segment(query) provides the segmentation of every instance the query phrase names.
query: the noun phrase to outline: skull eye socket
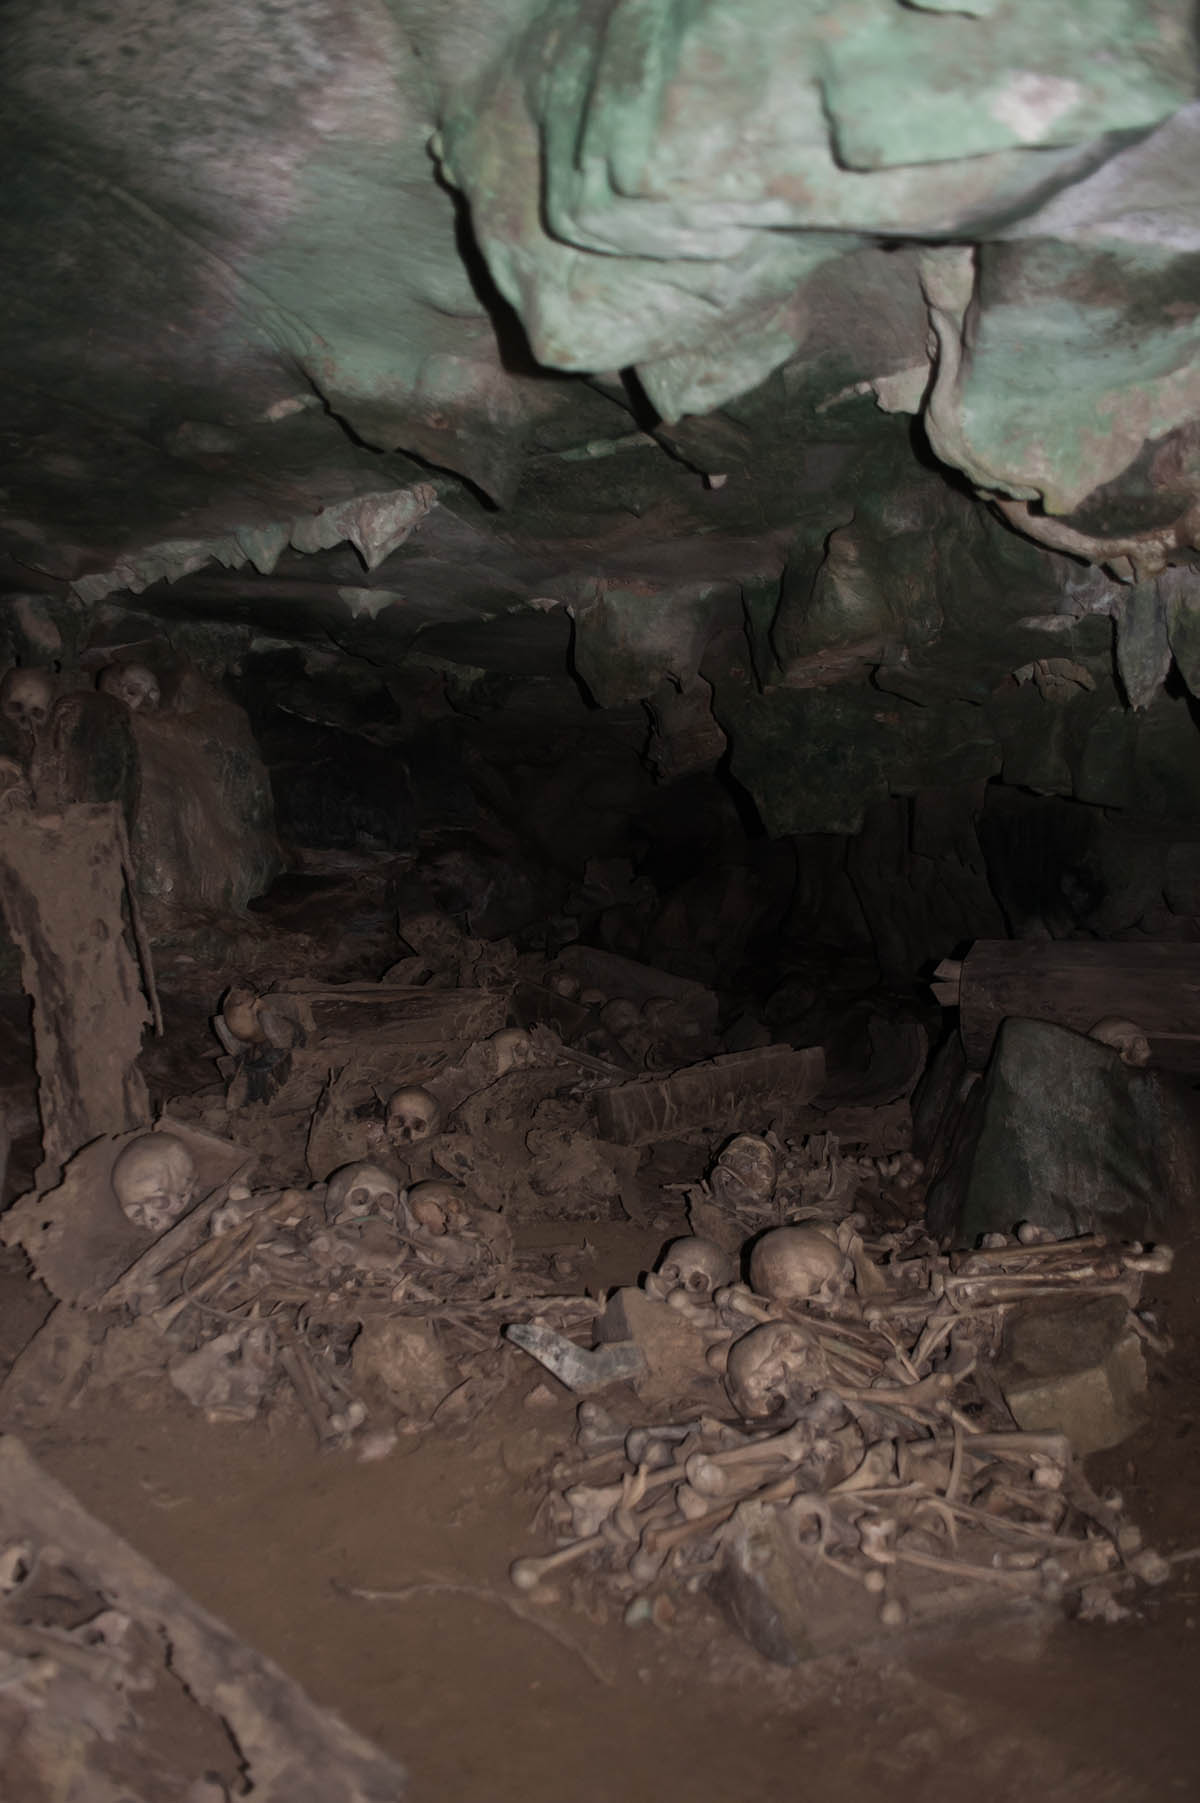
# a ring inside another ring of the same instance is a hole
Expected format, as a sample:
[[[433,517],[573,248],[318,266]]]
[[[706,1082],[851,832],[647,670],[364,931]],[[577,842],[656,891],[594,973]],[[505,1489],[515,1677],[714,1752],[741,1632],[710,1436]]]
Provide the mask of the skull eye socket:
[[[707,1292],[710,1286],[707,1274],[699,1270],[693,1270],[686,1279],[686,1287],[690,1290],[696,1292]]]
[[[357,1187],[348,1194],[346,1201],[348,1206],[357,1210],[362,1210],[368,1207],[370,1202],[370,1194],[368,1190],[362,1187]]]

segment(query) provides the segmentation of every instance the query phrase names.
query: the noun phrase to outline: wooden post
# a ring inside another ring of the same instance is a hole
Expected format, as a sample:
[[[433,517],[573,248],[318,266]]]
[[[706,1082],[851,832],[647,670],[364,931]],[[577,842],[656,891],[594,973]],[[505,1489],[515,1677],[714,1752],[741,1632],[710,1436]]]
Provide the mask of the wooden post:
[[[1107,1016],[1133,1020],[1148,1037],[1154,1065],[1200,1074],[1200,943],[1063,941],[978,941],[963,960],[958,985],[960,1029],[968,1063],[978,1070],[986,1065],[1002,1021],[1009,1016],[1048,1021],[1085,1033]]]
[[[22,959],[22,985],[31,999],[44,1158],[34,1181],[40,1191],[57,1182],[63,1165],[80,1147],[105,1133],[119,1133],[151,1124],[146,1086],[137,1066],[143,1029],[153,1016],[140,987],[138,964],[127,940],[123,907],[128,877],[128,852],[119,808],[113,803],[73,805],[56,814],[8,813],[0,824],[0,904]]]

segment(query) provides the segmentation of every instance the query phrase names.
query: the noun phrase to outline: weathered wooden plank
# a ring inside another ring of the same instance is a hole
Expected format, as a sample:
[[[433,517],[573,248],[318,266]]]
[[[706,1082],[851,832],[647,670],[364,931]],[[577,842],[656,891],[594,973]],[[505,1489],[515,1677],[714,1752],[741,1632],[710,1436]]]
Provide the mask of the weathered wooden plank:
[[[1103,942],[1073,941],[977,941],[963,961],[959,989],[960,1029],[969,1065],[980,1070],[986,1065],[1002,1021],[1009,1017],[1040,1019],[1086,1033],[1104,1017],[1121,1017],[1138,1023],[1150,1041],[1153,1063],[1169,1068],[1192,1071],[1200,1058],[1200,944],[1172,942]]]
[[[330,1712],[316,1706],[291,1678],[248,1645],[85,1509],[72,1494],[43,1471],[12,1435],[0,1439],[0,1545],[28,1544],[33,1567],[61,1568],[64,1584],[82,1586],[135,1626],[116,1658],[103,1639],[104,1616],[96,1615],[97,1632],[67,1633],[52,1616],[43,1634],[36,1599],[22,1594],[20,1615],[7,1624],[5,1645],[12,1682],[5,1693],[9,1730],[31,1795],[47,1798],[141,1796],[140,1767],[148,1778],[147,1794],[198,1795],[193,1752],[206,1738],[230,1760],[230,1795],[235,1781],[260,1803],[396,1803],[405,1790],[404,1770]],[[176,1693],[175,1713],[166,1717],[175,1735],[189,1708],[198,1718],[178,1746],[155,1711],[161,1693]],[[127,1782],[111,1782],[117,1723]],[[20,1683],[22,1658],[28,1657],[30,1683]]]
[[[699,1131],[761,1131],[774,1120],[787,1121],[819,1092],[825,1079],[825,1059],[822,1047],[796,1049],[777,1045],[719,1057],[675,1072],[667,1076],[626,1084],[595,1094],[594,1107],[600,1138],[622,1145],[642,1145]]]
[[[469,1044],[504,1027],[512,993],[506,989],[404,987],[364,984],[319,987],[288,983],[273,988],[263,1000],[273,1012],[286,1014],[302,1028],[302,1044],[329,1046],[335,1042],[368,1041],[375,1045]]]

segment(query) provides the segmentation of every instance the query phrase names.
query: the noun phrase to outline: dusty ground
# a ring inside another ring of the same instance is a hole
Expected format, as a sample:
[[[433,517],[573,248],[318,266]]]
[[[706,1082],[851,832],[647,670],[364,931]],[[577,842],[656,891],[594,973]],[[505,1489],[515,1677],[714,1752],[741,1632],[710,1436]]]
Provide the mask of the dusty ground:
[[[908,1645],[791,1671],[765,1664],[714,1615],[682,1612],[672,1628],[631,1628],[515,1596],[504,1576],[512,1557],[544,1547],[529,1525],[541,1494],[534,1474],[571,1432],[572,1402],[530,1410],[517,1389],[504,1412],[459,1434],[427,1434],[376,1465],[317,1453],[301,1422],[211,1427],[162,1383],[145,1389],[138,1408],[86,1404],[31,1441],[32,1451],[96,1513],[325,1702],[409,1766],[414,1803],[661,1803],[734,1803],[802,1794],[837,1803],[887,1796],[889,1803],[1028,1803],[1137,1803],[1200,1795],[1196,1699],[1200,1682],[1200,1561],[1184,1564],[1134,1621],[1118,1627],[992,1623],[957,1641]],[[1166,1553],[1200,1544],[1200,1226],[1177,1235],[1177,1271],[1148,1296],[1176,1347],[1152,1383],[1148,1424],[1122,1448],[1090,1463],[1096,1481],[1122,1487],[1150,1543]],[[630,1225],[546,1227],[556,1242],[586,1235],[596,1249],[580,1276],[589,1287],[626,1281],[649,1263],[665,1235]],[[17,1350],[45,1307],[13,1258],[0,1261],[0,1361]],[[155,1050],[152,1080],[203,1079],[200,1011],[178,1047]],[[392,1590],[423,1587],[396,1600],[366,1601],[345,1594],[352,1587]]]

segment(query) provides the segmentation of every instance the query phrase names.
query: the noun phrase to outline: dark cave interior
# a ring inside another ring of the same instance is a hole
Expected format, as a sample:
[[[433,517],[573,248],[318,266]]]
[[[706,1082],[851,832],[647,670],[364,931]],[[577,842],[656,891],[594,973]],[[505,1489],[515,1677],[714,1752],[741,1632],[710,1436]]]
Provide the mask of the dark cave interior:
[[[846,0],[288,0],[22,0],[0,22],[3,427],[0,458],[0,1792],[15,1803],[733,1802],[813,1786],[828,1800],[1131,1802],[1194,1794],[1200,1386],[1200,56],[1192,0]]]

